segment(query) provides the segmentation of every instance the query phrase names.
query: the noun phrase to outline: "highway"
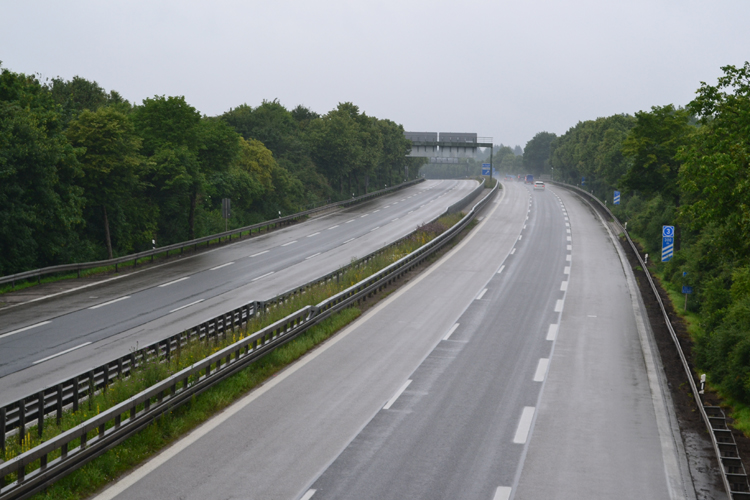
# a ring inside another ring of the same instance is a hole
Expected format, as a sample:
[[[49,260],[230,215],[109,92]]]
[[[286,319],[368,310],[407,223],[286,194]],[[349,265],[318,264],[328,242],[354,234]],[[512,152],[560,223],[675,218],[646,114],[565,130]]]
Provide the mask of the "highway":
[[[401,237],[444,212],[447,207],[469,194],[477,185],[476,181],[445,180],[425,182],[369,202],[186,258],[176,258],[162,265],[30,304],[0,310],[0,405],[129,352],[133,347],[145,345],[198,324],[207,319],[254,300],[263,300],[334,270]]]
[[[481,223],[462,242],[422,273],[328,342],[99,495],[97,500],[150,498],[365,499],[481,499],[492,500],[561,498],[668,499],[693,498],[684,456],[651,351],[644,349],[640,304],[633,297],[628,279],[604,224],[576,198],[560,189],[533,192],[528,186],[507,182],[501,195],[483,211]]]

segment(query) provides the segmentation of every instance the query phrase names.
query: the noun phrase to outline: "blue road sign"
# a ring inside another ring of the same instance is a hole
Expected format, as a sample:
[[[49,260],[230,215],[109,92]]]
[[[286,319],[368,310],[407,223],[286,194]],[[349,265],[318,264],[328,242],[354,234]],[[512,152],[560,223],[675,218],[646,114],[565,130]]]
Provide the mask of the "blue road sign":
[[[585,181],[586,179],[584,175],[581,179],[581,185],[585,185]]]
[[[614,191],[614,199],[613,201],[614,205],[619,205],[620,203],[620,192],[618,191]]]
[[[685,294],[692,294],[693,292],[693,287],[687,286],[682,286],[682,293]]]
[[[668,226],[663,226],[662,245],[662,256],[661,261],[664,262],[670,261],[672,259],[674,250],[674,226]]]
[[[482,166],[482,175],[490,175],[490,164],[488,163],[483,163]]]

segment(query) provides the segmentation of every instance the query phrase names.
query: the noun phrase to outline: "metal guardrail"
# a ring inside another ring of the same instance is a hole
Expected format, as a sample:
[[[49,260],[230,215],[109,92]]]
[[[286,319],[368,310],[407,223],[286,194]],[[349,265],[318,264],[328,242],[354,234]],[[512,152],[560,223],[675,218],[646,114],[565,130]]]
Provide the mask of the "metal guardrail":
[[[333,208],[350,206],[425,181],[421,178],[354,198],[326,205],[287,216],[191,240],[111,259],[90,262],[58,265],[37,269],[0,277],[0,284],[11,283],[14,287],[16,282],[36,277],[39,281],[43,275],[76,271],[79,277],[82,270],[101,267],[115,266],[116,272],[118,266],[132,261],[135,268],[139,259],[155,256],[166,252],[166,258],[170,252],[179,250],[181,254],[185,248],[192,247],[197,250],[197,246],[204,243],[209,245],[211,240],[227,238],[231,240],[237,234],[241,240],[242,233],[255,230],[259,230],[265,227],[269,228],[288,223],[313,214]]]
[[[592,194],[576,186],[556,181],[547,181],[582,194],[599,204],[617,225],[621,232],[625,235],[647,278],[661,310],[665,322],[682,363],[684,370],[689,382],[691,391],[710,436],[717,459],[723,473],[722,478],[725,489],[730,500],[750,499],[750,491],[747,474],[739,457],[734,439],[730,431],[726,427],[725,418],[720,408],[709,406],[704,406],[693,374],[655,283],[644,261],[626,229],[608,207]]]
[[[308,306],[219,351],[77,426],[0,465],[0,500],[26,498],[120,443],[166,412],[174,409],[209,387],[242,369],[258,357],[292,339],[310,327],[356,302],[364,301],[419,264],[440,248],[466,227],[497,190],[496,187],[469,211],[456,225],[410,254],[349,288],[315,306]],[[150,346],[104,366],[100,381],[92,371],[85,375],[87,382],[83,386],[84,400],[106,386],[105,380],[111,381],[154,356],[167,357],[197,339],[225,338],[231,332],[245,325],[255,312],[265,308],[269,301],[250,303],[203,324]],[[48,406],[43,390],[36,397],[37,425],[44,425],[44,413],[38,409],[51,409],[59,419],[66,401],[64,387],[56,386]],[[25,411],[25,399],[15,423],[21,433],[27,426],[22,416]],[[81,393],[81,376],[71,379],[71,393]],[[0,423],[5,426],[7,414],[4,407],[0,412]],[[6,486],[6,477],[16,474],[16,480]],[[41,467],[27,473],[26,469],[36,462]],[[81,399],[70,399],[74,409],[81,403]],[[0,428],[0,436],[5,436],[5,429]],[[464,203],[472,197],[473,193],[464,198]]]

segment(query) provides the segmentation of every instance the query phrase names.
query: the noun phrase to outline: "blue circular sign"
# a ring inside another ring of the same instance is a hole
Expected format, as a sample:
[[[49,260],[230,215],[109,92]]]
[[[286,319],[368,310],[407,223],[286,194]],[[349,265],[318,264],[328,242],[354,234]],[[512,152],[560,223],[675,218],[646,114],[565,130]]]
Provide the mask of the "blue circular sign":
[[[672,237],[674,233],[674,226],[663,226],[663,237]]]

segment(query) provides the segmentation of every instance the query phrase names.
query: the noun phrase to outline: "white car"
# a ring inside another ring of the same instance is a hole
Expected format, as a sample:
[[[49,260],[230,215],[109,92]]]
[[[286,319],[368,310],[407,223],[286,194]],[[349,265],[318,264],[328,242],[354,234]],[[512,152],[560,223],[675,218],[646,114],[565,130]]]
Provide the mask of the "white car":
[[[540,181],[535,181],[533,189],[535,190],[539,189],[543,190],[545,189],[545,185],[544,182]]]

